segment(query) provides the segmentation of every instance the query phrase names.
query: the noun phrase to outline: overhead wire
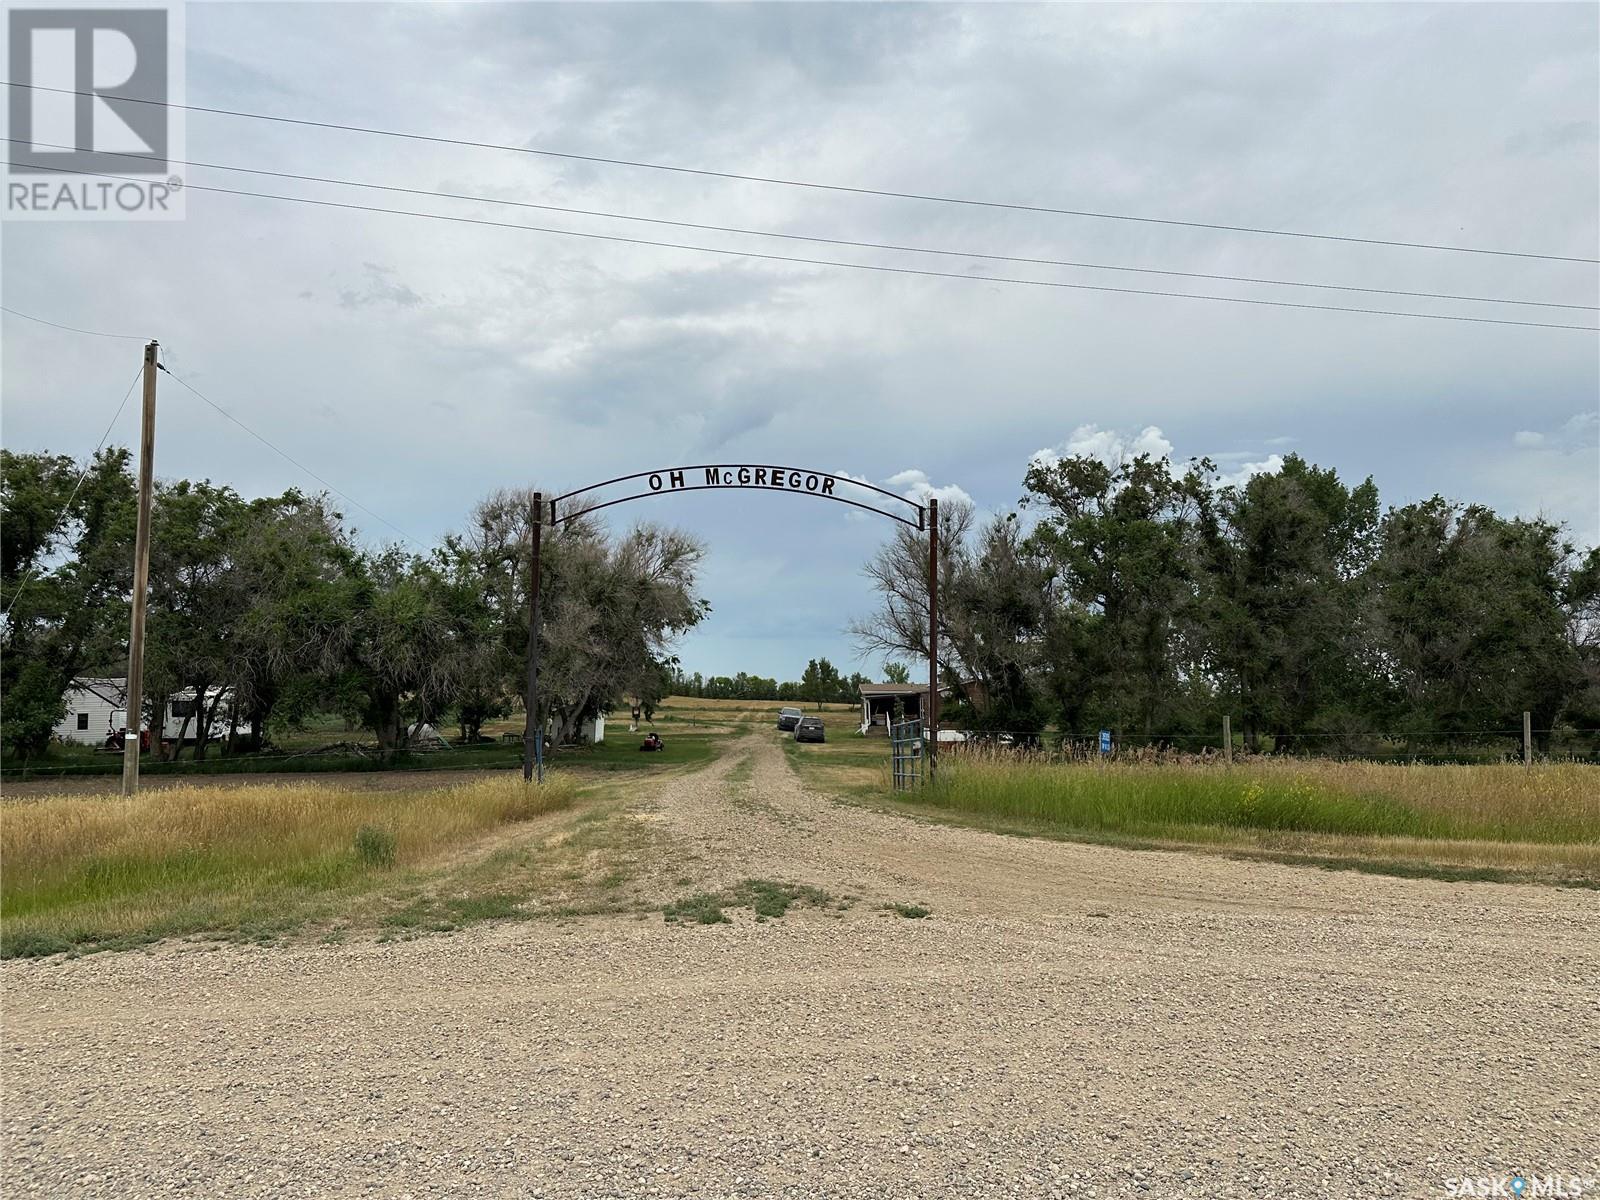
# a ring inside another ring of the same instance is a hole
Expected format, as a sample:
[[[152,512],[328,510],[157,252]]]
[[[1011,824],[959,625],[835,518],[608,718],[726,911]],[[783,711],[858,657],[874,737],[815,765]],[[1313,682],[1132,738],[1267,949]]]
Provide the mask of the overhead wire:
[[[163,363],[157,362],[157,368],[233,423],[325,487],[349,503],[390,528],[414,545],[426,549],[425,544],[313,471],[213,401]],[[143,371],[134,378],[67,500],[51,526],[52,533],[75,498],[92,466],[94,457],[103,447]],[[53,327],[84,335],[119,338],[134,337],[143,340],[142,335],[121,335],[88,330],[42,319],[5,306],[0,306],[0,310]],[[32,574],[31,570],[20,583],[11,603],[0,616],[7,615],[16,603]]]
[[[164,364],[157,364],[160,370],[224,417],[333,493],[391,529],[413,545],[425,550],[429,548],[425,544],[336,486],[253,429],[180,376],[173,372]]]
[[[5,305],[0,305],[0,311],[26,320],[58,329],[83,335],[126,340],[148,340],[143,335],[121,334],[84,329],[48,320]]]
[[[1600,258],[1294,230],[1216,222],[1206,222],[887,189],[697,168],[649,161],[587,154],[335,122],[290,117],[209,106],[180,104],[171,101],[62,88],[4,80],[9,87],[119,101],[250,120],[355,133],[436,144],[466,147],[760,184],[926,202],[1270,236],[1447,252],[1593,264],[1600,263]]]
[[[1600,312],[1600,306],[1560,302],[1270,278],[1024,256],[842,238],[696,222],[474,194],[190,160],[169,158],[170,165],[392,193],[520,208],[525,209],[737,235],[840,246],[851,248],[1074,269],[1103,271],[1283,287],[1291,287],[1426,299]],[[35,142],[36,147],[68,151],[91,149],[64,144]],[[149,157],[132,152],[94,151],[99,154],[138,160]],[[4,138],[7,143],[28,144],[24,139]]]
[[[71,492],[52,522],[47,536],[53,535],[60,525],[93,467],[96,457],[104,446],[126,406],[128,400],[143,374],[143,366],[135,375],[96,446],[89,456]],[[11,599],[0,617],[9,617],[37,570],[37,563],[25,573]],[[73,332],[86,332],[78,329]]]
[[[185,183],[188,190],[280,201],[319,207],[393,215],[469,225],[762,260],[866,271],[876,273],[1113,294],[1138,295],[1312,311],[1340,312],[1463,323],[1599,332],[1600,327],[1496,318],[1333,305],[1125,287],[859,263],[665,241],[408,210],[214,186]],[[141,182],[134,177],[103,172],[45,168],[67,174]]]

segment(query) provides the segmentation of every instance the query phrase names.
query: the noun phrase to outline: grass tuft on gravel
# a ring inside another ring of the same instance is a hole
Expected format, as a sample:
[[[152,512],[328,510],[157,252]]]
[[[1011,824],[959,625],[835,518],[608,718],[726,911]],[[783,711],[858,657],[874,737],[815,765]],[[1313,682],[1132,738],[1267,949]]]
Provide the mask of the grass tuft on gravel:
[[[829,895],[818,888],[759,879],[748,879],[718,892],[701,892],[668,904],[662,910],[666,922],[670,924],[698,924],[707,925],[731,923],[725,908],[750,908],[758,921],[781,918],[796,904],[824,907],[829,901]]]

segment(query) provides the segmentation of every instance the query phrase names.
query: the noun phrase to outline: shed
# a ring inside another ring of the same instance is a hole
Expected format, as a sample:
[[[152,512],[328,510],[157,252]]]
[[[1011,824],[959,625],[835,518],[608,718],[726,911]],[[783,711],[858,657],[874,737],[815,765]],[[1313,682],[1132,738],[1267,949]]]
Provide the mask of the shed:
[[[861,712],[862,718],[860,732],[867,735],[887,735],[889,723],[898,704],[903,706],[904,719],[921,719],[924,715],[924,705],[928,690],[927,684],[869,683],[860,685]]]

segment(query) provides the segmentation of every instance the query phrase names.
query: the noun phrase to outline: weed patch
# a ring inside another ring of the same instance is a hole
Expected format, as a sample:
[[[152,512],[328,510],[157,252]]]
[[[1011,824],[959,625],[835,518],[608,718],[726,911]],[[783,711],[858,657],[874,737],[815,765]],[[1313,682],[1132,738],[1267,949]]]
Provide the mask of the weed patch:
[[[396,842],[393,833],[372,825],[363,825],[357,832],[355,838],[355,848],[358,856],[365,865],[373,867],[393,867],[396,857]]]
[[[725,908],[750,908],[758,921],[781,918],[796,904],[825,907],[831,897],[815,887],[757,879],[748,879],[716,893],[702,892],[667,905],[662,911],[667,923],[710,924],[730,923]]]

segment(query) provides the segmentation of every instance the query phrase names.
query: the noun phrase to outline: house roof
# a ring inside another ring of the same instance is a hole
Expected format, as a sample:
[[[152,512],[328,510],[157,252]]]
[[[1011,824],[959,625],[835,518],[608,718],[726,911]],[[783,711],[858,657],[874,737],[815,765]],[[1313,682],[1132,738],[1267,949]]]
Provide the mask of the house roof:
[[[865,697],[880,696],[906,696],[926,693],[928,689],[926,684],[869,683],[860,685],[859,694]]]

